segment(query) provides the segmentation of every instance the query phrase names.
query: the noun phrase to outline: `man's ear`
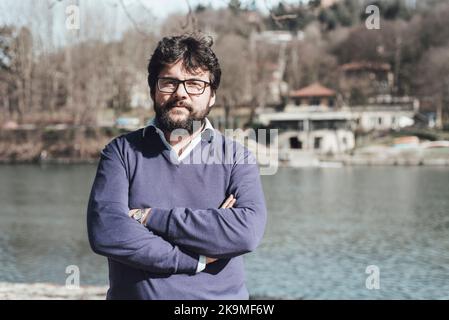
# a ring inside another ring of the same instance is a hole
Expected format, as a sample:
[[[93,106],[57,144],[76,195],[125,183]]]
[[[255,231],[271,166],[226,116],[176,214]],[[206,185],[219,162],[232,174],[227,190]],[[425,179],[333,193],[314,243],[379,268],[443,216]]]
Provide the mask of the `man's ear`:
[[[215,91],[212,91],[211,96],[209,103],[209,105],[207,106],[211,107],[215,104],[216,96],[216,95]]]

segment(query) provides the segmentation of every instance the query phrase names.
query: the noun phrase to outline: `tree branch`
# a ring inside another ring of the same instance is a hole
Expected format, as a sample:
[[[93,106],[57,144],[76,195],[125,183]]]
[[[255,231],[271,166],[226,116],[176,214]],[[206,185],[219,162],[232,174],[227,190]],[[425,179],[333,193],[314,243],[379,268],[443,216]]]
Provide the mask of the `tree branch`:
[[[140,29],[137,22],[135,20],[130,13],[126,7],[126,6],[123,1],[124,0],[119,0],[120,5],[122,8],[124,12],[127,17],[131,22],[135,30],[141,34],[145,36],[148,36],[148,34]]]

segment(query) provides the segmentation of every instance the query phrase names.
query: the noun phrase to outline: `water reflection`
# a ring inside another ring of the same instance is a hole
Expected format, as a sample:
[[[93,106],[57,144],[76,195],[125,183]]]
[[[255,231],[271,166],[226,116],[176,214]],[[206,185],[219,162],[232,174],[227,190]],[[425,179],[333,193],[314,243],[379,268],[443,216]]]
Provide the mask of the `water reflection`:
[[[268,229],[262,245],[257,252],[248,256],[248,276],[252,291],[262,295],[274,294],[290,298],[376,299],[381,298],[443,298],[448,296],[449,282],[447,278],[448,264],[449,190],[448,186],[449,170],[442,168],[402,168],[398,167],[368,168],[356,168],[303,170],[283,169],[276,176],[264,178],[264,187],[267,195],[270,215]],[[368,290],[365,286],[365,268],[369,265],[376,265],[380,268],[381,290]]]

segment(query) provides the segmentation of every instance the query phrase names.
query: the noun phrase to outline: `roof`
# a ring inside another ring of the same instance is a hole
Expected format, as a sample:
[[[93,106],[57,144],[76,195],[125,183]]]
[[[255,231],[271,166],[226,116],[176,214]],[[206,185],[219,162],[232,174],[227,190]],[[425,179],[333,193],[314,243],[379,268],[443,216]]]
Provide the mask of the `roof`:
[[[341,70],[346,71],[369,70],[374,70],[388,71],[392,70],[390,64],[386,63],[374,62],[369,62],[365,61],[363,62],[352,62],[341,65],[340,68]]]
[[[336,92],[333,90],[325,87],[318,83],[314,83],[306,87],[293,91],[290,92],[290,97],[324,97],[335,96]]]

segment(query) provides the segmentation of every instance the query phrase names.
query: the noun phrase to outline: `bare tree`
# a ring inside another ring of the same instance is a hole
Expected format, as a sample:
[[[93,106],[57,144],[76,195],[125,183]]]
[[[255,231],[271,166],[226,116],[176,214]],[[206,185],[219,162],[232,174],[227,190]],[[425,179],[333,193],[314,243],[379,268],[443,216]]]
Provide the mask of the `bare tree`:
[[[449,102],[447,97],[449,96],[449,47],[443,47],[439,48],[431,48],[423,57],[417,68],[417,73],[420,75],[416,79],[417,84],[421,94],[426,95],[431,97],[435,107],[436,117],[436,125],[439,129],[443,127],[443,123],[449,121]]]

